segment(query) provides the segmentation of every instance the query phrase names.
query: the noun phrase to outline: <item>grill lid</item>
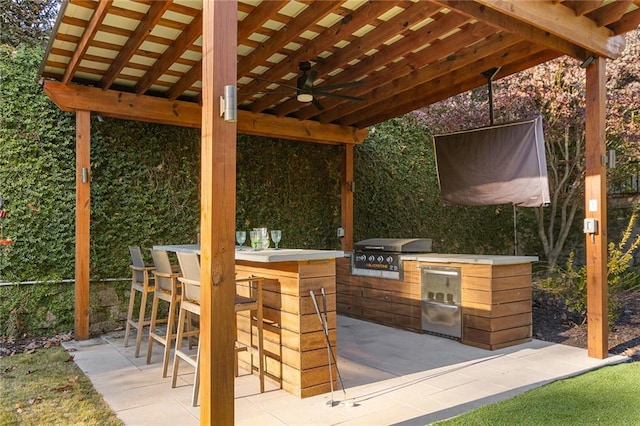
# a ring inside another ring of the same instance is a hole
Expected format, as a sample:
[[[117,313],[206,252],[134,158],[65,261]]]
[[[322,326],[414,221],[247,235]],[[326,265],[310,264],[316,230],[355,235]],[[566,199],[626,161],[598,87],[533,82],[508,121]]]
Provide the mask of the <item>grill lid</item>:
[[[386,252],[409,253],[422,253],[431,252],[432,248],[432,239],[424,238],[401,239],[389,238],[373,238],[371,239],[363,240],[354,244],[354,251],[375,251]]]

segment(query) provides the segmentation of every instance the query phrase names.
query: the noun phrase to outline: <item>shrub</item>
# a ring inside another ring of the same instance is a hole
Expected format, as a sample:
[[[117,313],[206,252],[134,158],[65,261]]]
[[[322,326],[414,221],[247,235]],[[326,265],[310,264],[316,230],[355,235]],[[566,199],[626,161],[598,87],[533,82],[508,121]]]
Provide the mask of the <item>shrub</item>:
[[[614,324],[620,313],[620,306],[619,297],[622,292],[640,286],[640,274],[635,270],[631,269],[634,251],[640,247],[640,234],[631,239],[633,226],[640,212],[640,204],[636,204],[630,217],[626,228],[622,234],[618,243],[612,242],[608,243],[608,255],[607,266],[608,270],[607,285],[609,298],[608,311],[609,325]],[[582,321],[586,321],[587,305],[587,266],[575,267],[575,252],[571,251],[564,268],[557,267],[554,274],[541,281],[542,286],[563,298],[569,311],[576,313],[581,317]]]

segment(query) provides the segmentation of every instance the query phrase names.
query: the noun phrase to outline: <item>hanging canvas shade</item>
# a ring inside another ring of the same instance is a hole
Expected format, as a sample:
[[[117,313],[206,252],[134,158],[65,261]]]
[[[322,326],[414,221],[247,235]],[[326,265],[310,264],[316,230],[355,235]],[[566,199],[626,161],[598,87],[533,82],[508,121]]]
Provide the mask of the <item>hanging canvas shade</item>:
[[[435,136],[434,141],[438,175],[442,199],[445,203],[472,206],[510,204],[526,207],[537,207],[547,205],[550,201],[544,145],[542,118],[539,116],[535,118],[465,131]]]

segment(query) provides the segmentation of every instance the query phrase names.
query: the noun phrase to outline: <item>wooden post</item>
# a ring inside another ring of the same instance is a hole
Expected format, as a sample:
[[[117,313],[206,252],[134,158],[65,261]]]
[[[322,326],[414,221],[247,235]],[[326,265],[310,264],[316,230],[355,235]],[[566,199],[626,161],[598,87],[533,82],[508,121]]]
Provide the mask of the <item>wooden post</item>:
[[[90,287],[89,278],[90,240],[90,185],[89,181],[90,175],[90,111],[78,110],[76,114],[76,209],[75,248],[75,311],[74,332],[76,340],[85,340],[89,338],[89,291]]]
[[[605,125],[606,100],[605,77],[605,59],[599,58],[586,68],[586,109],[585,158],[586,164],[585,193],[585,217],[597,220],[597,230],[595,234],[586,234],[587,288],[588,357],[603,359],[608,356],[608,333],[607,230],[606,168],[603,159],[606,152]]]
[[[224,85],[236,85],[237,77],[236,49],[237,45],[237,1],[203,1],[202,68],[201,183],[201,307],[200,330],[200,389],[201,393],[200,424],[205,425],[234,425],[234,366],[235,314],[234,310],[235,288],[235,227],[236,183],[236,123],[226,122],[220,115],[220,97],[224,95]]]
[[[341,247],[343,251],[352,251],[354,242],[353,227],[353,209],[354,187],[354,146],[351,144],[344,144],[343,171],[341,193],[341,224],[344,232],[344,236],[341,241]]]

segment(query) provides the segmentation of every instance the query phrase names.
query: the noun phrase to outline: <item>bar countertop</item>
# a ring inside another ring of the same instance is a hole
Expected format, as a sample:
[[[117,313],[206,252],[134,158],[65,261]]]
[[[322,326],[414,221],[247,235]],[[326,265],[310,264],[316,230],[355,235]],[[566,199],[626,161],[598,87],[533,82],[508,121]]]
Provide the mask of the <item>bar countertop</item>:
[[[255,251],[248,247],[240,248],[236,247],[235,254],[235,259],[239,260],[264,263],[315,260],[332,259],[344,257],[344,252],[336,250],[295,249],[268,249]],[[157,245],[152,248],[156,250],[162,250],[174,252],[200,252],[199,246],[195,244],[185,244],[183,245]]]

